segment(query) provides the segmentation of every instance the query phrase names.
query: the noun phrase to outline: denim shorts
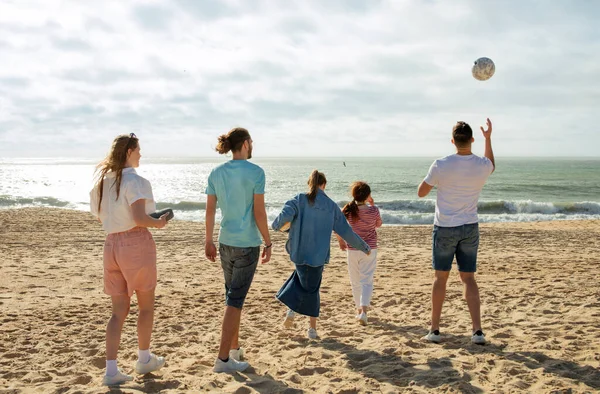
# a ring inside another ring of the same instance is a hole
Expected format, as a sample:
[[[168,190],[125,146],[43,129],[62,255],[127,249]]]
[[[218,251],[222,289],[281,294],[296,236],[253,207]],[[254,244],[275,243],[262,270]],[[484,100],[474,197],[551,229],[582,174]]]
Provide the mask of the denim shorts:
[[[444,271],[450,271],[455,255],[459,272],[476,272],[477,255],[479,242],[479,232],[478,223],[474,223],[455,227],[444,227],[434,226],[432,239],[433,265],[433,270]]]
[[[259,258],[260,252],[260,246],[252,247],[236,247],[220,244],[219,247],[220,258],[225,280],[225,297],[226,305],[240,309],[242,308],[253,279]]]

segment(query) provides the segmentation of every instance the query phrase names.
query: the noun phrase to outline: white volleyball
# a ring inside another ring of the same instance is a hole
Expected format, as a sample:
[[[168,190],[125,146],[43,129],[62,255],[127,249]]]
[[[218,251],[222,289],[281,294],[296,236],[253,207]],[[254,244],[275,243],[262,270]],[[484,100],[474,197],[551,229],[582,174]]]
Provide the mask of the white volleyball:
[[[490,79],[494,74],[495,70],[495,66],[494,62],[490,59],[486,57],[481,57],[475,61],[472,70],[472,74],[474,78],[480,81],[484,81]]]

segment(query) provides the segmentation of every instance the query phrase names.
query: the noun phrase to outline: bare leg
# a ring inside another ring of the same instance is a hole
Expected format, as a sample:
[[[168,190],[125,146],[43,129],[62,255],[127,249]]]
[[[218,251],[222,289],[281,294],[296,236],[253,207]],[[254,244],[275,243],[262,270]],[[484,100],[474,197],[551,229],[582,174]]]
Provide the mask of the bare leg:
[[[153,290],[146,292],[136,292],[138,302],[139,312],[137,325],[138,343],[139,350],[146,350],[150,348],[151,336],[153,328],[155,294]]]
[[[480,306],[480,299],[478,287],[473,273],[465,273],[461,272],[460,275],[462,281],[464,285],[465,292],[464,293],[468,306],[472,321],[472,326],[473,332],[481,329]]]
[[[431,331],[439,330],[442,308],[445,297],[446,290],[446,286],[450,271],[439,271],[435,270],[435,278],[432,291],[432,304]]]
[[[225,311],[222,327],[221,340],[220,344],[218,357],[222,360],[226,360],[229,356],[229,352],[231,348],[234,337],[239,330],[240,321],[242,309],[237,308],[230,306],[226,306]]]
[[[237,328],[233,336],[230,347],[232,349],[238,349],[239,347],[239,334],[240,324],[238,324]],[[240,320],[241,322],[241,318],[240,316]]]
[[[310,317],[310,327],[314,329],[316,329],[317,322],[317,318],[315,317]]]
[[[119,296],[111,296],[112,304],[112,315],[107,325],[106,332],[106,360],[116,360],[120,343],[122,328],[125,320],[129,312],[130,302],[130,298],[126,295]]]

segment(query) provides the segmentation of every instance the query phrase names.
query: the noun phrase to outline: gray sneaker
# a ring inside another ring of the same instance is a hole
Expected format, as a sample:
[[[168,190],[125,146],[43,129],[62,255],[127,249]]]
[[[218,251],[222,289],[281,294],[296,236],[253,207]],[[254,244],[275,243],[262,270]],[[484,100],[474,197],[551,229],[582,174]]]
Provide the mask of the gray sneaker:
[[[315,328],[309,328],[307,332],[307,335],[309,339],[317,339],[318,336],[317,331]]]
[[[362,312],[362,313],[356,316],[356,318],[359,324],[365,326],[366,326],[368,322],[368,318],[366,313],[364,312]]]
[[[285,328],[292,328],[294,325],[294,320],[296,313],[290,309],[289,309],[286,314],[286,316],[283,324]]]
[[[126,382],[133,381],[134,378],[131,376],[123,373],[122,370],[118,369],[117,373],[113,376],[109,376],[105,375],[103,378],[103,385],[108,386],[119,385]]]
[[[159,357],[154,354],[150,354],[150,359],[147,363],[143,363],[138,360],[135,367],[137,374],[145,374],[156,371],[160,369],[164,366],[165,362],[164,357]]]
[[[218,358],[216,359],[213,371],[217,373],[226,372],[241,372],[245,370],[249,367],[249,363],[241,361],[238,361],[231,357],[229,359],[226,363]]]

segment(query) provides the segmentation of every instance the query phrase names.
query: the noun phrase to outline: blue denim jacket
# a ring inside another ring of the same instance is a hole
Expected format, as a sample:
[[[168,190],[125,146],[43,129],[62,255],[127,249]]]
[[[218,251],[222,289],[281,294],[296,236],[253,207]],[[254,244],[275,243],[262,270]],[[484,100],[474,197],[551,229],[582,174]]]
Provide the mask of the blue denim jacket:
[[[306,193],[300,193],[292,199],[286,202],[281,212],[271,225],[274,230],[279,230],[286,222],[291,222],[286,249],[292,261],[298,265],[307,265],[315,267],[322,266],[328,262],[330,257],[330,246],[332,231],[334,231],[353,247],[366,253],[370,252],[370,247],[351,228],[338,205],[319,188],[314,204],[310,205]]]

